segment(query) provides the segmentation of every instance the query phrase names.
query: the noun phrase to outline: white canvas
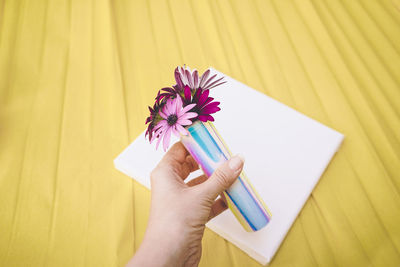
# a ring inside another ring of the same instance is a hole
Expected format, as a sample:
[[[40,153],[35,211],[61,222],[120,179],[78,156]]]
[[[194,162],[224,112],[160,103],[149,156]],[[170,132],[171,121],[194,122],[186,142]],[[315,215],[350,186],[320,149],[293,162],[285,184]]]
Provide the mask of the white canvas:
[[[230,211],[226,211],[209,222],[207,226],[221,236],[234,244],[263,265],[270,262],[297,216],[335,153],[343,140],[343,135],[265,95],[235,80],[224,74],[212,69],[213,73],[225,76],[226,83],[213,89],[210,95],[220,102],[221,111],[214,114],[215,120],[214,124],[234,154],[239,153],[243,154],[246,160],[244,169],[249,179],[272,213],[272,218],[269,224],[260,231],[251,233],[245,231]],[[162,147],[155,151],[155,141],[152,145],[145,139],[144,132],[114,160],[116,168],[150,189],[149,174],[164,154]],[[201,174],[200,170],[191,174],[189,178],[195,177]],[[171,142],[170,146],[179,139],[175,138]]]

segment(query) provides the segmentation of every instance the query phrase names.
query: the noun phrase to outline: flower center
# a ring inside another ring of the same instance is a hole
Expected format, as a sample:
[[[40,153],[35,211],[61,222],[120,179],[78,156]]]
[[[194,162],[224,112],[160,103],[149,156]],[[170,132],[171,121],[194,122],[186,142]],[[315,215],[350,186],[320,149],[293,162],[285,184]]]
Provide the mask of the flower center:
[[[170,126],[174,125],[177,121],[178,118],[177,117],[175,114],[172,114],[168,116],[167,121]]]

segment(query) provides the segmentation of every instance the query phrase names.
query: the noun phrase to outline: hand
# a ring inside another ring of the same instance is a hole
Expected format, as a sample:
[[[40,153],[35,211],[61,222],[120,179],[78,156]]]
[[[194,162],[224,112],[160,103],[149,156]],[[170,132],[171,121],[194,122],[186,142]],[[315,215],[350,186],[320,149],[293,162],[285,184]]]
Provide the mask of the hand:
[[[198,165],[189,154],[181,142],[177,142],[170,149],[151,173],[151,207],[150,216],[144,239],[136,254],[127,265],[130,266],[197,266],[201,256],[201,242],[204,232],[206,222],[226,210],[227,206],[223,197],[216,200],[217,196],[230,187],[242,171],[244,162],[242,157],[236,155],[220,166],[208,180],[204,174],[186,183],[185,180],[190,173],[198,169]]]

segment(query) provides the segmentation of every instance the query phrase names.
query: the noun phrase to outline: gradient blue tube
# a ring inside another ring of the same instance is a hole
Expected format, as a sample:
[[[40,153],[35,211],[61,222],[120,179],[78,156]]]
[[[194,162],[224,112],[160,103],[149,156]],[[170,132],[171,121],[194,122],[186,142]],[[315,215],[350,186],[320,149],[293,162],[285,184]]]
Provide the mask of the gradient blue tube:
[[[204,123],[200,121],[196,122],[185,128],[189,131],[189,135],[181,135],[181,141],[192,156],[201,167],[205,174],[210,177],[217,167],[231,157],[231,153],[213,125],[209,122]],[[231,210],[242,225],[248,231],[258,231],[270,222],[271,214],[268,209],[254,189],[243,171],[237,180],[229,189],[224,192],[225,197]]]

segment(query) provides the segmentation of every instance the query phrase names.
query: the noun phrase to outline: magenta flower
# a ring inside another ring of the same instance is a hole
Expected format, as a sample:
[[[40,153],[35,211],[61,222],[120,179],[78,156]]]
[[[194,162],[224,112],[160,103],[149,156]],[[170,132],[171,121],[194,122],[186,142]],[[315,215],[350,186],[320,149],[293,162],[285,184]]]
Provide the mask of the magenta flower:
[[[209,90],[203,90],[200,88],[197,89],[193,97],[192,99],[192,97],[190,88],[187,86],[185,86],[184,91],[184,101],[186,105],[188,104],[195,103],[196,105],[193,110],[195,112],[198,114],[198,119],[203,122],[210,121],[214,121],[214,118],[210,115],[212,114],[220,110],[222,110],[217,106],[221,103],[216,101],[215,102],[211,102],[215,99],[213,98],[208,96],[209,94]]]
[[[182,99],[178,94],[175,98],[171,98],[167,99],[165,104],[159,112],[159,114],[162,118],[153,129],[154,133],[150,141],[151,143],[155,138],[159,138],[155,149],[158,149],[159,144],[162,138],[163,140],[163,147],[166,152],[170,142],[171,133],[173,133],[178,137],[182,134],[187,135],[188,131],[183,126],[191,125],[193,121],[189,120],[198,116],[198,114],[194,112],[187,112],[197,105],[195,104],[190,104],[183,107]]]
[[[159,90],[159,91],[155,99],[156,99],[156,102],[161,102],[164,98],[165,100],[171,98],[172,98],[176,96],[176,94],[180,94],[179,93],[176,89],[168,87],[166,87]]]
[[[148,108],[150,112],[150,116],[146,118],[146,120],[145,124],[148,124],[148,127],[145,134],[145,136],[146,138],[148,134],[149,136],[149,140],[152,140],[153,134],[153,129],[156,124],[160,119],[159,110],[164,106],[158,101],[156,101],[153,106],[153,107],[148,106]]]

